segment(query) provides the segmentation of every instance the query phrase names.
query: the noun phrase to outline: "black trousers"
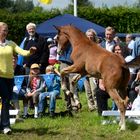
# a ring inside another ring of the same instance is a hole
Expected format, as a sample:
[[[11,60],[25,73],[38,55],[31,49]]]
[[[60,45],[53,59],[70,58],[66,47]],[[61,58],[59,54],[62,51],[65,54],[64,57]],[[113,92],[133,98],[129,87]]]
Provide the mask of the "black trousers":
[[[108,110],[108,98],[110,98],[110,97],[107,92],[102,90],[98,87],[97,87],[95,91],[96,95],[97,105],[98,114],[101,115],[103,110]]]

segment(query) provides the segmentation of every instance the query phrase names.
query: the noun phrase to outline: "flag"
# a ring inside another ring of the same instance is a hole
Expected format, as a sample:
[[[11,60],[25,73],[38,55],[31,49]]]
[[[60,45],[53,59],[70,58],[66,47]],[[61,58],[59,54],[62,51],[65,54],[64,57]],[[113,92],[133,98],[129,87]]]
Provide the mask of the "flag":
[[[39,0],[41,3],[46,4],[51,4],[52,2],[52,0]]]

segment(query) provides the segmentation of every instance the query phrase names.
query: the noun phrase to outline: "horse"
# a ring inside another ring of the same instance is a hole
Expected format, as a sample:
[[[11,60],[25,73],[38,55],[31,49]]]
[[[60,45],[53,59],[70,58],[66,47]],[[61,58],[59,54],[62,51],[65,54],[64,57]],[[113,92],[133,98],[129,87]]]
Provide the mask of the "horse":
[[[126,63],[123,57],[121,57],[118,55],[110,52],[101,47],[96,43],[88,39],[84,33],[77,28],[72,25],[67,25],[63,26],[55,26],[55,27],[58,32],[57,36],[58,48],[59,51],[64,51],[68,43],[70,42],[72,47],[71,60],[72,58],[73,63],[72,65],[65,68],[61,71],[62,85],[65,89],[65,86],[63,82],[63,78],[70,73],[78,73],[78,75],[73,79],[74,83],[82,77],[86,75],[88,75],[103,80],[105,87],[106,90],[110,96],[115,102],[120,112],[120,120],[119,124],[120,130],[125,130],[126,128],[125,115],[127,104],[129,99],[127,95],[127,88],[128,82],[130,78],[129,66],[133,65],[135,63],[128,62],[130,63]],[[140,63],[140,58],[136,61]],[[134,60],[131,61],[135,62]]]

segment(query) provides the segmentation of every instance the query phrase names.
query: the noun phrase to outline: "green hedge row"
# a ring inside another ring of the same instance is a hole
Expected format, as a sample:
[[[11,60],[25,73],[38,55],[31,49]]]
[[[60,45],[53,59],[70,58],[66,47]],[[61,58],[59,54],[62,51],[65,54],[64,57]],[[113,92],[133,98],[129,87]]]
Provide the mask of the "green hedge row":
[[[90,21],[105,27],[109,26],[113,26],[116,30],[117,32],[128,33],[132,33],[136,32],[136,33],[140,32],[140,10],[136,8],[124,7],[114,7],[110,9],[106,8],[95,8],[91,6],[92,7],[82,7],[78,8],[78,16],[82,18],[84,18]],[[57,9],[53,9],[49,11],[42,11],[42,9],[38,7],[36,7],[32,12],[28,13],[21,13],[13,14],[3,10],[0,10],[0,21],[2,21],[6,22],[9,26],[9,39],[10,39],[18,43],[19,44],[24,36],[25,34],[25,29],[26,25],[30,22],[34,22],[34,23],[38,24],[46,20],[54,17],[58,15],[68,13],[73,14],[73,9],[65,9],[62,11],[61,11]]]
[[[25,35],[26,27],[26,26],[29,22],[33,22],[33,23],[37,24],[41,23],[47,19],[49,19],[61,14],[59,10],[51,11],[53,12],[47,11],[43,12],[37,10],[39,9],[36,9],[34,10],[30,13],[21,13],[15,14],[9,13],[5,11],[0,11],[0,21],[6,22],[8,24],[9,28],[9,34],[8,39],[12,40],[16,42],[18,45],[22,40]]]
[[[117,30],[115,31],[125,33],[130,32],[128,33],[140,32],[140,10],[137,8],[118,7],[114,7],[110,9],[106,8],[101,8],[103,9],[97,8],[99,9],[91,8],[84,7],[79,9],[79,16],[82,17],[86,18],[86,19],[101,25],[105,27],[110,26],[112,26]]]

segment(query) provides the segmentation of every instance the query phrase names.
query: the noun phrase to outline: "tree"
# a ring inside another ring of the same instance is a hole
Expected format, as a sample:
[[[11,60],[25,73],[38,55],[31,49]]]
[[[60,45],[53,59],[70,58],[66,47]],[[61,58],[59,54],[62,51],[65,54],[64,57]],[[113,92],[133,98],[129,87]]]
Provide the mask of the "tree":
[[[33,1],[31,0],[16,0],[14,3],[14,5],[12,11],[12,12],[16,13],[17,12],[32,11],[34,7]]]
[[[31,11],[34,7],[33,1],[31,0],[0,0],[0,9],[6,9],[8,11],[16,13],[19,12]]]
[[[0,9],[5,9],[9,8],[13,6],[14,2],[13,0],[0,0]]]
[[[137,8],[140,8],[140,0],[137,0],[137,1],[133,6]]]
[[[80,6],[92,6],[92,3],[88,0],[77,0],[77,5]],[[74,0],[71,0],[72,3],[74,3]]]
[[[93,7],[92,3],[88,0],[77,0],[77,8],[79,9],[81,7],[89,7],[87,8]],[[69,6],[67,7],[63,10],[63,13],[68,13],[73,14],[74,0],[71,0],[71,4],[67,5]]]

